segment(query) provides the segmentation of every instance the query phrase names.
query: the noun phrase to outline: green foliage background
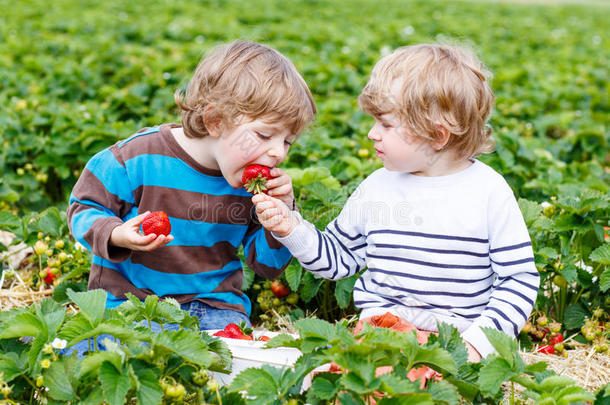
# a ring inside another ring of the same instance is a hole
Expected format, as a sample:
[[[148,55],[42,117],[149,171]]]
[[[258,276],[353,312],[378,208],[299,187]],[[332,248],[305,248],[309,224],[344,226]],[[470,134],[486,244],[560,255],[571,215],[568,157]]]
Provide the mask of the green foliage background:
[[[0,0],[0,126],[0,202],[3,210],[22,215],[55,206],[65,211],[68,195],[86,161],[96,152],[142,127],[180,120],[172,98],[175,90],[184,87],[202,55],[214,45],[240,38],[259,41],[274,47],[293,61],[313,91],[319,111],[316,123],[292,149],[284,167],[290,168],[304,216],[321,228],[338,213],[345,198],[361,180],[381,165],[375,158],[358,158],[360,148],[372,149],[366,135],[373,121],[358,109],[356,99],[372,67],[381,55],[399,46],[432,41],[458,41],[473,45],[495,75],[492,83],[498,100],[491,120],[498,151],[481,159],[503,173],[517,194],[533,238],[537,265],[544,278],[538,306],[552,311],[561,320],[569,316],[571,327],[578,328],[594,306],[609,307],[602,294],[610,288],[609,255],[603,227],[608,225],[608,153],[610,113],[608,70],[610,48],[607,16],[610,9],[606,3],[525,5],[506,2],[390,1],[295,1],[291,2],[191,1],[25,1],[16,3]],[[293,264],[285,276],[293,289],[299,289],[302,300],[322,309],[327,320],[346,314],[354,279],[336,285],[318,280]],[[560,293],[550,282],[557,274],[566,277],[568,284]],[[545,217],[538,203],[551,200],[557,211]]]

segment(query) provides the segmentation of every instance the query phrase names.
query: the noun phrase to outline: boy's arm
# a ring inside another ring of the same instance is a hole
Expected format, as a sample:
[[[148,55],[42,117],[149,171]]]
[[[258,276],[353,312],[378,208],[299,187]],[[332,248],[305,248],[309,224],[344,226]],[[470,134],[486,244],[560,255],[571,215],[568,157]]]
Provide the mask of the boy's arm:
[[[480,317],[463,334],[464,339],[474,346],[484,357],[494,351],[480,327],[491,327],[503,332],[512,337],[516,338],[529,316],[537,297],[540,279],[539,274],[535,266],[531,241],[529,234],[516,200],[508,185],[504,183],[502,188],[494,193],[491,199],[488,214],[489,244],[489,252],[492,269],[496,276],[489,302]]]
[[[330,279],[339,279],[348,277],[360,271],[364,266],[366,242],[364,235],[360,231],[360,224],[355,220],[360,218],[355,214],[357,205],[354,198],[349,199],[339,216],[328,224],[324,232],[319,231],[315,226],[302,218],[298,212],[289,210],[281,202],[268,196],[259,195],[252,198],[257,206],[257,213],[262,224],[273,232],[276,239],[289,249],[292,254],[297,258],[304,268],[322,277]]]
[[[265,278],[270,279],[275,278],[281,274],[289,264],[292,258],[290,251],[275,239],[271,234],[272,233],[261,226],[257,221],[253,220],[250,225],[243,241],[244,252],[248,266],[256,273]]]
[[[109,245],[111,233],[116,227],[123,224],[123,219],[135,206],[135,200],[128,179],[125,167],[116,157],[110,148],[96,154],[87,164],[75,186],[70,197],[67,213],[68,224],[71,232],[77,241],[90,250],[93,254],[114,262],[125,261],[129,256],[132,250]]]

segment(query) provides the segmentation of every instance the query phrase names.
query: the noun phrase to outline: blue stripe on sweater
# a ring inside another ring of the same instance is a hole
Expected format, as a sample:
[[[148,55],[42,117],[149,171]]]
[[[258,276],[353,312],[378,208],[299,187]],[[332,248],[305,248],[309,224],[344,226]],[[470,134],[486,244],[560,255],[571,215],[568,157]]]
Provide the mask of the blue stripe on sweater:
[[[490,268],[490,265],[465,265],[451,264],[435,263],[417,260],[399,257],[376,255],[368,253],[367,257],[371,258],[375,258],[394,261],[411,263],[416,264],[422,265],[430,267],[444,268],[463,269],[486,269]]]
[[[410,293],[416,296],[425,296],[429,295],[440,296],[463,297],[475,297],[483,294],[489,291],[492,287],[488,287],[482,290],[471,293],[448,292],[446,291],[427,291],[410,289],[379,282],[371,278],[371,281],[381,287],[393,289]]]
[[[166,273],[153,270],[143,265],[134,263],[129,259],[121,263],[121,266],[97,256],[93,256],[93,263],[106,268],[110,268],[116,270],[132,283],[137,289],[149,289],[159,296],[178,294],[212,293],[224,279],[237,270],[241,269],[241,262],[237,260],[228,263],[220,269],[216,270],[193,274]]]
[[[490,274],[482,278],[476,279],[456,279],[453,277],[435,277],[423,276],[402,272],[393,271],[376,268],[369,267],[368,270],[372,273],[380,273],[392,275],[400,277],[422,280],[429,281],[433,281],[449,283],[462,283],[469,284],[486,280],[494,276],[494,273],[490,273]]]
[[[246,258],[248,259],[252,243],[255,243],[256,255],[256,261],[259,263],[269,267],[280,269],[292,259],[292,255],[288,249],[283,246],[279,249],[274,249],[269,246],[263,227],[248,237],[244,241],[244,253]]]
[[[207,175],[197,171],[189,166],[183,161],[177,158],[160,155],[143,154],[130,159],[125,162],[126,169],[131,182],[131,186],[134,190],[141,186],[154,186],[177,189],[194,192],[205,192],[211,195],[228,195],[252,197],[245,189],[235,189],[228,183],[224,177]],[[125,179],[115,179],[115,181],[125,181]],[[179,177],[175,173],[180,173]]]
[[[126,177],[126,173],[125,169],[109,149],[105,149],[97,154],[87,163],[86,167],[94,176],[98,178],[108,192],[115,195],[123,201],[130,203],[135,203],[134,196],[132,190],[136,188],[129,184],[129,181]]]
[[[489,253],[487,252],[480,253],[467,251],[457,250],[448,250],[427,248],[404,245],[389,244],[377,243],[375,245],[376,248],[382,248],[401,249],[421,251],[443,254],[457,254],[474,256],[479,257],[488,257]]]
[[[415,236],[427,238],[449,240],[454,240],[470,242],[484,243],[488,243],[490,241],[485,238],[478,238],[458,236],[444,235],[436,234],[432,234],[417,232],[404,231],[394,230],[374,230],[369,232],[367,236],[375,234],[394,234],[410,236]]]
[[[80,212],[73,216],[72,223],[72,232],[75,238],[84,246],[91,251],[91,247],[88,243],[84,238],[85,233],[89,230],[94,222],[99,219],[106,218],[114,214],[108,214],[107,212],[101,211],[95,207],[84,210]]]
[[[518,249],[523,247],[530,246],[531,246],[531,241],[527,241],[522,243],[508,246],[491,249],[490,249],[489,253],[495,253],[503,251]]]
[[[237,247],[242,243],[243,236],[247,230],[247,226],[243,225],[214,223],[210,223],[199,221],[193,221],[170,217],[170,222],[172,229],[171,233],[175,239],[168,245],[173,246],[203,246],[210,247],[221,241],[228,241],[232,246]]]
[[[143,132],[137,133],[131,136],[118,144],[118,148],[121,148],[126,144],[132,140],[141,136],[148,135],[150,134],[159,132],[160,127],[159,126],[155,126]]]

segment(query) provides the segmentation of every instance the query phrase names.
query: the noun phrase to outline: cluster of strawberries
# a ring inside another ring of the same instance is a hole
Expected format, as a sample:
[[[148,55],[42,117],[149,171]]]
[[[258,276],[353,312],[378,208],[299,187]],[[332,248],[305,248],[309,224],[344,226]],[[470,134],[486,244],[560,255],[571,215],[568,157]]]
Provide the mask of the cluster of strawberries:
[[[540,341],[541,343],[536,350],[536,352],[547,354],[555,354],[568,355],[565,351],[563,335],[560,333],[562,325],[559,323],[554,321],[550,322],[546,316],[542,315],[536,319],[535,326],[527,321],[522,330],[524,332],[529,334],[534,341]]]
[[[228,338],[243,340],[250,340],[267,341],[271,338],[267,336],[262,336],[255,339],[252,334],[252,328],[245,327],[245,323],[238,325],[234,323],[229,323],[224,329],[216,332],[213,336]]]

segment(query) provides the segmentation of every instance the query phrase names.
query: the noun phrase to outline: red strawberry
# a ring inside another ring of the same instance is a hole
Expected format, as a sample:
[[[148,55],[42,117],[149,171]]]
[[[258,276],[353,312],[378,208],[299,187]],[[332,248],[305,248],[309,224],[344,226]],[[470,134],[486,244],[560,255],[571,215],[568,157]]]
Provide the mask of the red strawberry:
[[[157,235],[169,235],[171,231],[171,225],[168,217],[166,213],[162,211],[157,211],[149,214],[145,217],[142,223],[142,229],[145,235],[153,233]]]
[[[555,350],[553,346],[551,345],[543,345],[538,348],[537,352],[545,354],[554,354],[555,352]]]
[[[224,330],[221,330],[214,333],[213,336],[229,338],[232,338],[233,336],[229,334],[229,333]]]
[[[57,277],[58,272],[54,272],[50,267],[46,267],[46,268],[41,271],[40,270],[39,276],[43,279],[46,284],[52,284],[53,282]]]
[[[265,342],[271,340],[271,338],[265,335],[262,336],[258,339],[261,341],[263,341]]]
[[[549,343],[552,345],[555,345],[563,342],[564,339],[562,334],[558,333],[554,335],[549,339]]]
[[[261,165],[255,164],[246,167],[242,176],[242,182],[245,189],[249,192],[253,194],[257,194],[261,192],[266,192],[267,188],[267,181],[271,179],[270,172],[271,168]]]
[[[271,290],[275,296],[275,297],[280,298],[282,298],[290,294],[290,290],[288,286],[284,285],[281,281],[277,280],[274,280],[271,286]]]
[[[244,335],[241,329],[238,324],[233,323],[229,323],[229,324],[225,326],[224,331],[233,336],[230,337],[240,337]]]

